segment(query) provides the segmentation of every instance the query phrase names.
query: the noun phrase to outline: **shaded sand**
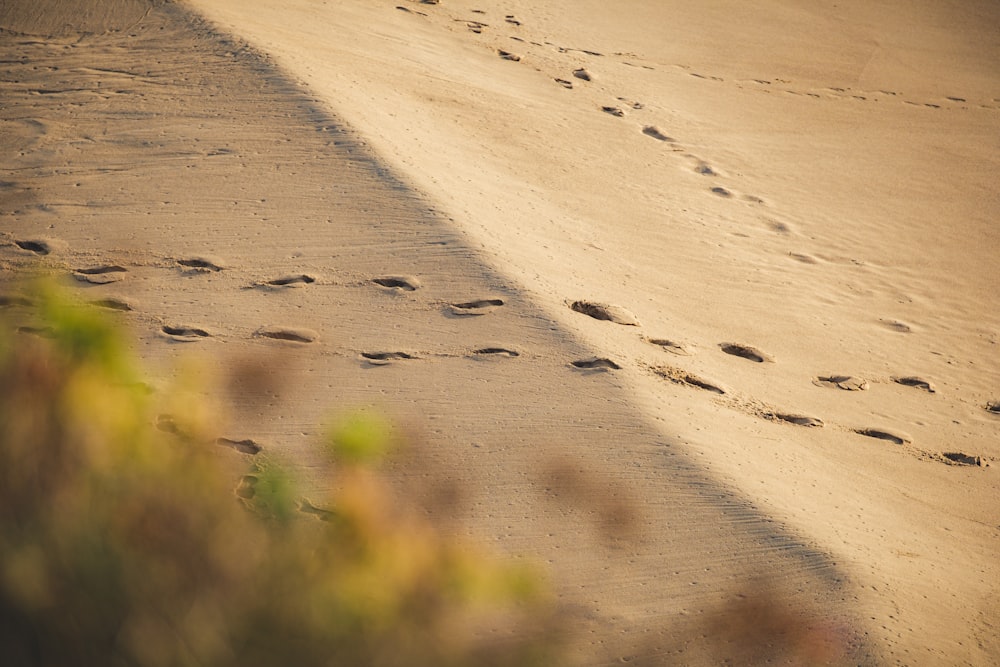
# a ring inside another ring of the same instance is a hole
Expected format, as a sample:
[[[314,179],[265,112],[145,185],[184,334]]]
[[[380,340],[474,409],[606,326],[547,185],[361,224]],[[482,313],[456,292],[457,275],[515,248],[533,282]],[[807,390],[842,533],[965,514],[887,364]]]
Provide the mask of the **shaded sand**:
[[[85,36],[28,26],[56,39],[2,34],[4,83],[1,260],[5,269],[48,268],[90,299],[111,305],[134,328],[141,355],[163,365],[195,350],[208,370],[242,360],[230,389],[241,407],[228,440],[255,442],[309,470],[319,426],[332,406],[377,403],[412,427],[420,443],[420,463],[395,471],[400,485],[423,487],[425,474],[452,480],[455,493],[428,495],[434,512],[462,517],[461,530],[548,565],[576,635],[581,664],[604,664],[625,658],[653,664],[720,662],[700,620],[753,584],[795,616],[823,612],[822,635],[846,642],[851,664],[989,664],[996,653],[999,431],[996,298],[997,52],[986,2],[948,13],[950,32],[926,3],[899,17],[849,2],[825,13],[774,1],[750,10],[631,2],[625,12],[596,2],[494,3],[257,2],[196,2],[221,28],[252,40],[265,56],[169,3],[113,34]]]

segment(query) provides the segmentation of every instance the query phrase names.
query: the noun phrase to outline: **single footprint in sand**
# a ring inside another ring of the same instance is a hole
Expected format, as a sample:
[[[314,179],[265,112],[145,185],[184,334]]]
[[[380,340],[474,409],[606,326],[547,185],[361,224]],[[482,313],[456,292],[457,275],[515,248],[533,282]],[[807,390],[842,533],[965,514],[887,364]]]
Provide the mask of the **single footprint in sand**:
[[[176,259],[177,263],[186,268],[202,272],[217,272],[225,269],[225,262],[217,257],[206,255],[199,255],[186,258]]]
[[[583,370],[595,370],[600,371],[617,370],[622,367],[612,360],[605,358],[597,358],[595,357],[571,362],[571,365],[575,368]]]
[[[13,307],[17,306],[26,307],[30,307],[33,305],[33,301],[24,296],[18,295],[0,294],[0,307]]]
[[[556,78],[555,81],[565,88],[569,89],[573,89],[573,83],[567,80],[559,78]]]
[[[819,260],[812,256],[805,253],[789,252],[788,256],[796,261],[801,262],[799,263],[814,265],[819,264]]]
[[[576,301],[569,305],[572,310],[598,320],[607,321],[617,324],[627,326],[639,326],[639,322],[635,315],[623,307],[607,304],[584,301]]]
[[[683,356],[688,356],[691,354],[687,347],[683,344],[669,339],[657,339],[649,338],[645,340],[649,343],[660,347],[666,351]]]
[[[312,284],[314,284],[317,280],[316,276],[309,274],[290,274],[266,282],[265,285],[271,287],[282,287],[297,288]]]
[[[654,126],[647,126],[642,129],[643,134],[659,141],[672,142],[676,140],[662,133],[659,129]]]
[[[336,516],[335,512],[318,507],[313,504],[308,500],[304,499],[298,502],[298,509],[301,513],[311,515],[322,521],[332,521]]]
[[[484,347],[473,351],[473,353],[477,355],[490,356],[516,357],[520,356],[520,353],[511,349],[503,347]]]
[[[602,111],[611,115],[618,117],[625,117],[625,112],[621,108],[612,106],[602,106]]]
[[[585,69],[581,68],[573,71],[573,76],[584,81],[592,81],[592,75]]]
[[[868,383],[865,379],[853,376],[845,375],[829,375],[827,376],[819,376],[812,382],[818,386],[830,388],[835,388],[847,391],[863,391],[868,389]]]
[[[721,395],[725,395],[727,391],[721,384],[707,380],[696,375],[671,366],[658,366],[652,368],[653,372],[662,378],[675,383],[700,389]]]
[[[161,328],[161,332],[171,339],[180,342],[193,342],[212,336],[209,332],[201,328],[189,326],[174,326],[165,325]]]
[[[785,422],[800,426],[808,427],[812,428],[823,427],[824,423],[821,419],[805,415],[794,413],[771,412],[764,414],[766,418]]]
[[[722,343],[719,348],[725,353],[758,363],[773,362],[773,358],[769,355],[752,346],[735,343]]]
[[[996,415],[1000,415],[1000,401],[997,401],[988,403],[985,407],[986,411],[990,412],[992,414]]]
[[[362,352],[361,356],[369,365],[387,365],[396,361],[414,360],[419,358],[409,353],[397,351],[395,352]]]
[[[729,198],[733,195],[730,191],[725,188],[718,186],[711,188],[711,192],[716,195],[725,198]]]
[[[521,60],[521,56],[507,51],[498,49],[497,53],[502,59],[510,61],[517,62]]]
[[[252,499],[256,495],[256,491],[255,487],[259,480],[258,476],[252,475],[245,475],[240,480],[235,490],[235,494],[239,497],[246,500]]]
[[[277,340],[298,343],[312,343],[319,339],[319,334],[314,330],[303,328],[279,327],[264,327],[255,332],[255,336]]]
[[[415,278],[407,276],[387,276],[373,279],[372,282],[386,288],[396,291],[416,291],[420,286],[420,282]]]
[[[870,428],[855,429],[855,433],[868,437],[887,441],[897,445],[912,443],[912,439],[909,435],[896,431],[891,431],[882,429]]]
[[[258,443],[251,439],[235,440],[223,437],[216,439],[215,444],[227,447],[235,450],[241,453],[251,455],[255,455],[261,452],[262,448]]]
[[[955,464],[962,465],[976,466],[983,467],[983,462],[981,456],[970,455],[960,452],[945,452],[941,455],[948,461]]]
[[[936,388],[931,382],[922,378],[914,376],[907,376],[905,377],[892,377],[893,381],[901,385],[921,389],[929,393],[936,393]]]
[[[894,320],[880,319],[879,322],[884,326],[892,331],[899,333],[911,333],[913,330],[910,325],[900,321]]]
[[[497,298],[449,304],[448,310],[452,315],[460,317],[481,316],[493,311],[498,307],[504,305],[504,300]]]
[[[425,17],[428,16],[426,13],[411,9],[407,7],[398,5],[395,8],[402,11],[414,14]]]
[[[73,274],[78,280],[94,284],[106,284],[122,280],[127,272],[126,268],[116,265],[105,265],[94,267],[81,269],[77,269]]]
[[[158,430],[175,435],[180,435],[181,431],[174,416],[169,414],[161,414],[157,416],[155,425]]]
[[[127,302],[119,298],[111,297],[107,298],[90,301],[91,304],[95,306],[107,309],[126,312],[133,310],[133,307]]]
[[[14,243],[23,250],[40,255],[48,255],[54,251],[54,245],[50,240],[44,239],[31,239],[27,240],[15,240]]]

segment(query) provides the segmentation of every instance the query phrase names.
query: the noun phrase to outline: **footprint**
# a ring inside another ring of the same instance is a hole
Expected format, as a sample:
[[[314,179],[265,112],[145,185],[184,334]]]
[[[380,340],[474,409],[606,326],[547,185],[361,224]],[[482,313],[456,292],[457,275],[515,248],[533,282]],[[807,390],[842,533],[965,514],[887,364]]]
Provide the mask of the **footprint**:
[[[426,13],[417,11],[404,6],[397,5],[395,8],[402,11],[409,13],[415,14],[426,17],[427,15]]]
[[[512,357],[516,357],[520,356],[520,353],[511,349],[500,347],[488,347],[474,350],[474,354],[479,355],[501,356]]]
[[[814,265],[819,264],[819,260],[812,256],[804,253],[789,252],[789,257],[795,260],[804,264],[809,264]]]
[[[710,176],[716,176],[719,174],[711,166],[706,163],[702,162],[695,167],[695,172],[703,175]]]
[[[720,345],[721,350],[727,354],[749,360],[758,363],[773,362],[773,358],[757,349],[747,345],[732,343],[724,343]]]
[[[989,412],[996,415],[1000,415],[1000,400],[995,402],[991,402],[986,405],[985,409]]]
[[[133,310],[132,306],[123,300],[112,297],[110,298],[100,299],[89,302],[95,306],[108,309],[127,312]]]
[[[568,89],[572,89],[573,88],[573,84],[569,81],[564,79],[558,78],[556,78],[555,81],[564,87]]]
[[[503,299],[482,299],[468,302],[449,304],[449,312],[456,316],[462,317],[479,316],[484,315],[494,310],[498,307],[504,305]]]
[[[617,370],[622,367],[612,360],[605,358],[591,358],[589,359],[579,360],[571,362],[571,365],[576,368],[586,370],[598,370],[602,371],[609,370]]]
[[[221,437],[216,439],[215,444],[231,448],[241,453],[251,455],[255,455],[262,451],[262,447],[252,439],[236,440]]]
[[[420,283],[416,278],[404,276],[387,276],[373,279],[372,282],[384,287],[400,291],[415,291],[420,287]]]
[[[335,512],[317,507],[307,500],[304,499],[298,502],[298,509],[301,513],[313,515],[320,520],[325,521],[332,521],[336,516]]]
[[[959,465],[984,466],[980,456],[969,455],[959,452],[946,452],[941,455],[949,461]]]
[[[235,494],[239,497],[248,500],[252,499],[256,494],[255,487],[259,480],[255,475],[245,475],[240,480],[235,490]]]
[[[786,223],[774,220],[764,219],[771,231],[779,234],[788,235],[792,233],[791,227]]]
[[[29,307],[33,305],[32,301],[26,297],[18,295],[8,295],[0,294],[0,307],[12,307],[16,306]]]
[[[193,342],[205,338],[211,337],[211,334],[205,330],[200,328],[184,326],[176,327],[165,325],[160,330],[166,335],[172,339],[181,342]]]
[[[908,376],[906,377],[892,377],[893,381],[902,385],[921,389],[929,393],[936,393],[936,388],[932,383],[922,378],[914,376]]]
[[[268,327],[257,330],[255,336],[268,338],[276,340],[287,341],[298,343],[312,343],[319,339],[319,334],[311,329],[283,327]]]
[[[722,187],[717,186],[710,189],[711,192],[716,195],[725,198],[729,198],[733,195],[730,191]]]
[[[74,272],[74,276],[79,280],[94,284],[106,284],[122,280],[127,272],[126,268],[115,265],[105,265],[83,269],[79,269]]]
[[[216,272],[223,270],[226,264],[219,258],[212,256],[203,255],[190,257],[176,260],[178,264],[184,267],[194,269],[199,271]]]
[[[885,430],[869,428],[863,429],[856,429],[855,432],[868,437],[887,441],[897,445],[907,444],[912,442],[912,438],[905,434],[897,432],[892,432]]]
[[[418,359],[418,357],[405,352],[362,352],[361,355],[370,365],[386,365],[395,361],[410,360]]]
[[[911,333],[913,330],[911,326],[901,321],[881,319],[878,321],[884,326],[893,331],[900,333]]]
[[[598,320],[607,321],[626,326],[639,326],[639,322],[635,315],[620,306],[598,303],[583,301],[575,301],[569,307],[574,311],[583,314]]]
[[[657,140],[671,142],[675,141],[674,139],[662,133],[659,129],[654,126],[646,126],[642,129],[642,133]]]
[[[265,285],[277,287],[289,287],[296,288],[315,283],[317,279],[315,276],[308,274],[291,274],[267,282]]]
[[[51,327],[20,326],[16,329],[18,333],[32,335],[44,338],[55,338],[55,330]]]
[[[868,382],[862,378],[846,375],[831,375],[829,376],[819,376],[813,382],[818,386],[835,388],[847,391],[863,391],[868,389]]]
[[[691,354],[687,348],[683,344],[667,339],[645,339],[651,344],[656,345],[671,353],[684,356],[688,356]]]
[[[506,22],[513,25],[518,26],[523,25],[520,21],[516,19],[514,15],[506,15],[505,20]]]
[[[505,60],[516,62],[521,61],[521,56],[513,53],[502,50],[498,50],[497,52],[500,57]]]
[[[161,414],[157,416],[155,425],[158,430],[175,435],[181,435],[181,428],[177,425],[175,417],[173,415],[165,414]]]
[[[32,240],[15,240],[15,244],[21,249],[41,255],[47,255],[54,251],[52,245],[49,241],[40,239],[36,239]]]
[[[727,393],[726,389],[719,384],[702,378],[695,375],[679,369],[667,366],[659,366],[652,369],[656,374],[663,378],[675,383],[697,388],[721,395],[725,395]]]
[[[778,420],[801,426],[813,428],[824,426],[824,422],[817,418],[800,414],[790,413],[772,412],[765,415],[768,419]]]
[[[592,75],[585,69],[581,68],[573,71],[573,76],[579,79],[586,81],[592,81]]]
[[[625,113],[621,108],[610,106],[602,106],[602,111],[611,115],[618,117],[624,117]]]

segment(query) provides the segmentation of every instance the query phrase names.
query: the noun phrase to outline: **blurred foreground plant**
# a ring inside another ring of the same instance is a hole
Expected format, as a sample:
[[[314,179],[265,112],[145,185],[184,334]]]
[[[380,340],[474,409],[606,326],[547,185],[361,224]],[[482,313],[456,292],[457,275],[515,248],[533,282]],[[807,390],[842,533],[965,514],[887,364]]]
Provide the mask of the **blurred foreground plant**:
[[[307,521],[298,510],[294,481],[279,467],[264,463],[237,488],[209,444],[210,425],[197,401],[168,395],[176,410],[169,429],[155,427],[154,397],[144,389],[117,330],[97,314],[43,287],[34,296],[42,337],[0,327],[0,654],[3,665],[451,665],[551,665],[555,659],[549,610],[536,577],[523,569],[484,558],[443,535],[423,518],[396,503],[373,467],[390,442],[388,425],[371,415],[358,415],[335,428],[328,439],[338,482],[323,509],[303,505],[325,521]]]

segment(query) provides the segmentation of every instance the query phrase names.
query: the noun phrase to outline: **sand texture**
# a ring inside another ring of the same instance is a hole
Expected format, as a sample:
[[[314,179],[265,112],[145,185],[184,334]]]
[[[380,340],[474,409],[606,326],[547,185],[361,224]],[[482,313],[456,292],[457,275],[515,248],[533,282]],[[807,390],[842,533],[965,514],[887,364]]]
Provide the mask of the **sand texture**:
[[[234,409],[219,435],[248,457],[262,449],[300,469],[314,490],[332,482],[313,476],[317,439],[332,410],[373,404],[405,426],[417,446],[391,474],[455,530],[547,568],[574,636],[573,659],[580,664],[719,664],[740,631],[705,624],[748,593],[773,599],[777,617],[816,619],[814,640],[843,650],[816,654],[839,664],[994,664],[1000,654],[996,619],[1000,614],[1000,299],[1000,192],[1000,14],[991,2],[843,2],[834,7],[785,1],[713,3],[482,0],[93,2],[76,12],[55,0],[0,8],[0,151],[0,293],[6,312],[31,319],[15,279],[42,270],[124,322],[160,384],[191,358]]]

